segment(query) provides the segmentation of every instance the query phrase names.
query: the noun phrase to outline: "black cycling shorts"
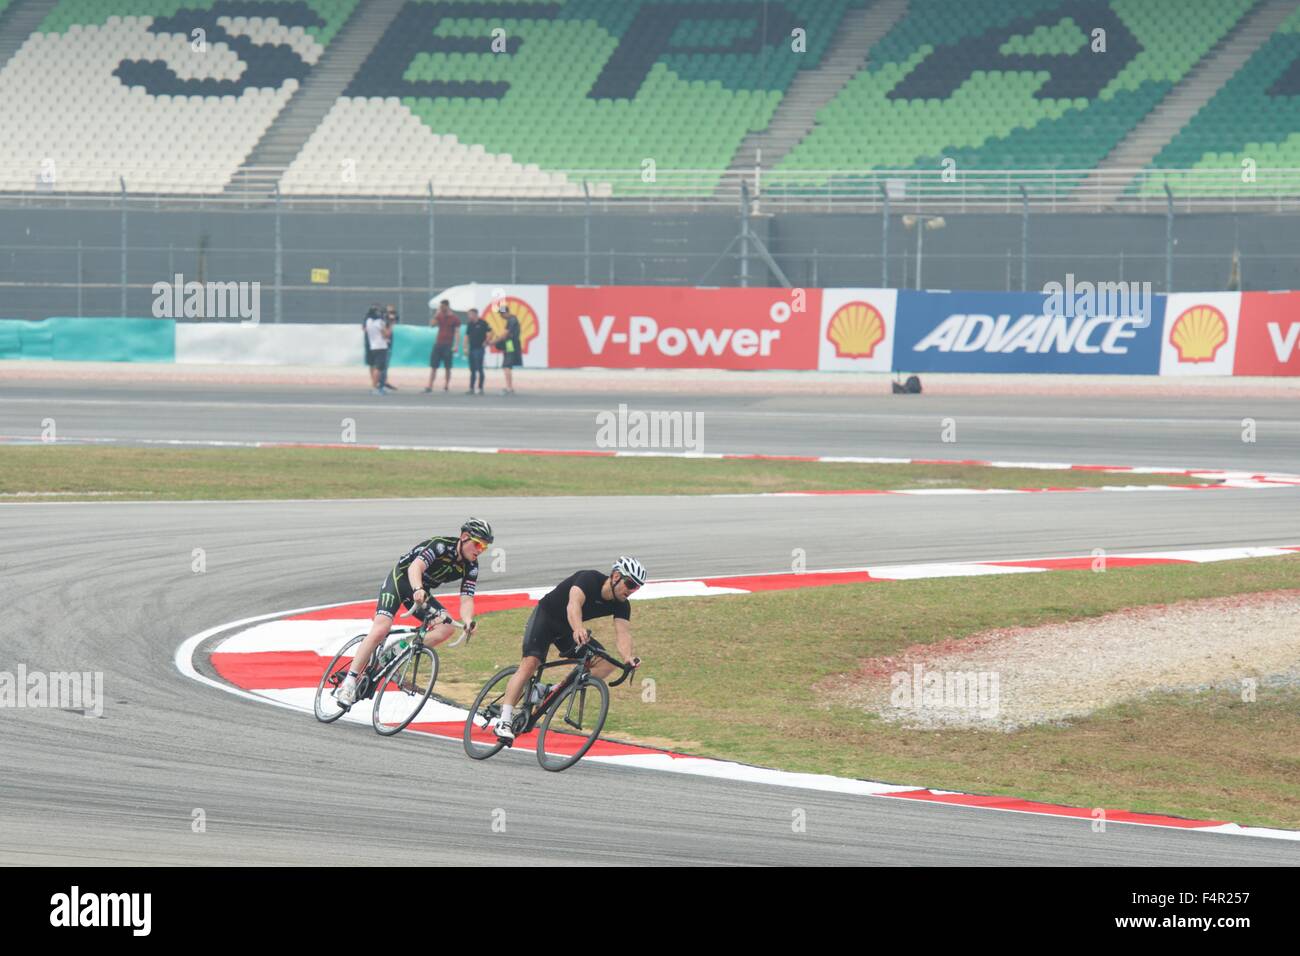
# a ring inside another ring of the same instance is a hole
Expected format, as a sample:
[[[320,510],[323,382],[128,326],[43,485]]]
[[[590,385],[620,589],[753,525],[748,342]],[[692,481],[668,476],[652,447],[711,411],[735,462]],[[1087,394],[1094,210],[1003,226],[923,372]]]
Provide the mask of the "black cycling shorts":
[[[377,601],[376,616],[383,615],[391,618],[395,617],[401,607],[412,608],[413,591],[405,574],[399,575],[395,568],[385,579],[380,589]],[[427,594],[427,606],[435,612],[446,610],[432,595]]]
[[[558,627],[544,614],[540,612],[540,606],[535,606],[525,626],[521,657],[535,657],[545,662],[552,644],[560,651],[562,657],[573,657],[578,653],[578,646],[567,623],[562,627]],[[603,651],[605,647],[593,638],[589,643],[594,647]]]

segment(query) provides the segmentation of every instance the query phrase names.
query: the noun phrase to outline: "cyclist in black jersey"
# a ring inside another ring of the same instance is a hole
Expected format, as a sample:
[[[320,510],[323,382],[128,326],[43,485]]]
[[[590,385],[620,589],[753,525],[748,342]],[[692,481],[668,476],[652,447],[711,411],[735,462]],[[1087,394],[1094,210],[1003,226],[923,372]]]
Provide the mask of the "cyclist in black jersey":
[[[607,575],[595,570],[576,571],[545,595],[534,609],[525,627],[520,666],[509,682],[503,700],[501,716],[495,731],[499,738],[511,740],[514,736],[511,726],[513,710],[530,678],[545,661],[553,644],[564,656],[574,656],[579,646],[589,643],[603,650],[603,646],[588,634],[584,622],[598,617],[611,616],[614,620],[615,638],[623,660],[636,667],[641,662],[635,656],[630,624],[629,596],[646,582],[646,570],[635,558],[621,556]],[[603,659],[595,659],[590,667],[593,675],[604,678],[614,672],[614,666]]]
[[[355,702],[357,676],[364,671],[373,652],[388,636],[394,617],[403,606],[410,608],[418,604],[426,604],[430,615],[446,614],[445,609],[432,595],[432,589],[441,584],[460,578],[460,608],[467,635],[472,633],[476,625],[473,616],[474,599],[478,574],[478,558],[493,541],[492,528],[486,521],[471,517],[462,526],[459,536],[435,536],[421,542],[401,556],[380,587],[375,616],[369,633],[358,648],[346,677],[334,694],[340,704],[349,705]],[[424,639],[425,646],[436,646],[452,636],[454,629],[447,614],[447,621],[429,628]]]

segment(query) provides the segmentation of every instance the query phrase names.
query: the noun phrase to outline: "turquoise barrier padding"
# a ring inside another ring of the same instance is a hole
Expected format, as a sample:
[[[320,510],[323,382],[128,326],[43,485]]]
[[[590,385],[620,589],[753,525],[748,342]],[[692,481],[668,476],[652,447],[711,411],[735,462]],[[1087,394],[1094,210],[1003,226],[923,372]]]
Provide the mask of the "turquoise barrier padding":
[[[17,321],[0,323],[0,357],[81,361],[173,362],[175,355],[175,324],[173,320],[126,318],[87,318],[53,317],[39,321]],[[13,337],[17,338],[17,348],[11,352]]]
[[[431,355],[436,336],[436,329],[429,327],[407,326],[399,324],[394,327],[392,346],[393,351],[390,361],[390,367],[407,366],[429,367]],[[467,355],[454,353],[453,368],[468,368]],[[458,344],[463,333],[463,325],[457,332]]]
[[[21,341],[19,329],[21,324],[21,320],[0,319],[0,359],[16,359],[21,357]]]
[[[53,355],[54,330],[47,319],[35,322],[24,322],[19,329],[20,347],[20,357],[26,359],[51,359]]]
[[[50,318],[55,325],[53,358],[60,360],[161,362],[172,363],[175,358],[175,321],[167,319],[113,318],[109,319]]]

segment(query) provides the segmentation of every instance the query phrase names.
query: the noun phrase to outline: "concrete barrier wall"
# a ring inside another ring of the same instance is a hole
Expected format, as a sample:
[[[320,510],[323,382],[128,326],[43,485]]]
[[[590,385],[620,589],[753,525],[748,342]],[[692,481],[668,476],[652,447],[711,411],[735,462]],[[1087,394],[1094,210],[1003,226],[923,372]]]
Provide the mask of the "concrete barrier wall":
[[[176,362],[184,364],[218,364],[360,366],[365,363],[364,334],[359,325],[320,324],[250,325],[239,323],[178,323],[176,327]],[[432,328],[399,325],[395,328],[390,367],[428,367],[435,334]],[[464,356],[458,356],[454,365],[461,367],[467,365]]]
[[[538,368],[710,368],[851,371],[1266,376],[1300,376],[1300,292],[1183,293],[1166,296],[1133,291],[1102,307],[1090,285],[1086,293],[919,292],[869,288],[749,289],[731,288],[519,285],[495,288],[519,321],[524,366]],[[0,320],[0,358],[256,365],[362,366],[365,354],[363,331],[359,324],[252,324],[127,318],[83,319],[57,317],[38,321]],[[398,325],[393,333],[392,367],[427,367],[435,330],[423,325]],[[452,300],[475,291],[469,286],[445,290]],[[500,354],[488,351],[488,367],[500,365]]]
[[[357,326],[321,324],[247,325],[240,323],[180,323],[175,326],[175,362],[185,364],[218,364],[351,366],[364,364],[364,347],[361,329]]]

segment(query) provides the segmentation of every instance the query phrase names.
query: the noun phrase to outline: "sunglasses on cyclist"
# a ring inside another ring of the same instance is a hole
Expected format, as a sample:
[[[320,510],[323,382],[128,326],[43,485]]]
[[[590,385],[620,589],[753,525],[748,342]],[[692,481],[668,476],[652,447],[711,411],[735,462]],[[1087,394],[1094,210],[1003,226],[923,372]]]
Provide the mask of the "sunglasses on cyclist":
[[[489,546],[488,542],[482,540],[471,536],[468,540],[472,543],[478,546],[480,550],[486,550]]]

